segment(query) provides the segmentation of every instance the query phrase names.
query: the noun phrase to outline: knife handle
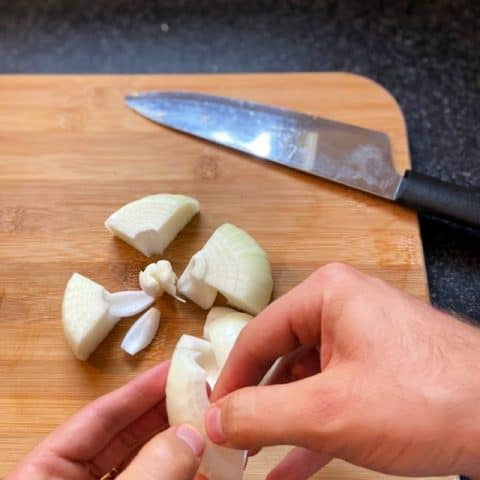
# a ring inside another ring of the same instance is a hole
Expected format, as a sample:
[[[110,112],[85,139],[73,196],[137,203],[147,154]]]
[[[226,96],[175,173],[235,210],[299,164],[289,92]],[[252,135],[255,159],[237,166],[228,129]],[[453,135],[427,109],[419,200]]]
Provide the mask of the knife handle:
[[[428,213],[462,223],[468,224],[472,226],[480,226],[480,189],[464,188],[450,183],[444,182],[435,178],[411,171],[407,170],[400,185],[397,197],[397,201],[419,212],[423,212]]]

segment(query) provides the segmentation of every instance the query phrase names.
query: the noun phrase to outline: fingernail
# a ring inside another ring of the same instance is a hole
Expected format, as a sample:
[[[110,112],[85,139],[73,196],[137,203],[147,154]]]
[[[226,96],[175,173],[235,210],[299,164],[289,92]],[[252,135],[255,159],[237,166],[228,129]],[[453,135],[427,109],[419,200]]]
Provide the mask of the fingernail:
[[[205,418],[205,427],[208,435],[213,442],[221,444],[226,442],[226,438],[223,429],[221,421],[221,410],[218,406],[214,406],[206,413]]]
[[[204,440],[200,434],[192,427],[188,425],[182,425],[176,429],[175,433],[177,437],[184,441],[191,449],[197,457],[201,456],[203,452],[204,448]]]
[[[260,448],[254,448],[256,449],[252,449],[248,451],[248,456],[251,457],[256,455],[260,452]]]

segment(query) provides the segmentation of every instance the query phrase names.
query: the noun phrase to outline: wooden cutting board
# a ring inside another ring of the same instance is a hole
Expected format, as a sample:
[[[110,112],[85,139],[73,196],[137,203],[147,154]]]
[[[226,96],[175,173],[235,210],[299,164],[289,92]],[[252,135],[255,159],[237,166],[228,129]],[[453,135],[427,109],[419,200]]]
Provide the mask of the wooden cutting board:
[[[182,305],[167,297],[158,300],[163,321],[152,347],[135,358],[128,358],[118,347],[133,319],[123,320],[86,364],[75,360],[64,341],[60,318],[60,308],[65,284],[74,270],[88,276],[112,291],[137,288],[138,271],[150,262],[141,254],[109,234],[103,225],[105,218],[119,206],[138,197],[159,192],[179,192],[199,198],[202,213],[192,221],[165,253],[179,273],[216,227],[229,220],[250,232],[269,253],[275,277],[275,298],[290,289],[318,267],[332,261],[347,262],[420,297],[427,299],[427,289],[416,215],[390,203],[300,173],[255,160],[156,126],[125,108],[122,97],[133,90],[178,89],[233,96],[308,112],[366,127],[386,131],[392,141],[395,163],[400,170],[410,166],[404,118],[394,99],[376,83],[357,76],[340,73],[333,74],[136,76],[0,76],[0,475],[5,474],[41,438],[86,402],[120,385],[161,360],[168,358],[181,333],[201,335],[205,313],[191,304]],[[381,479],[381,475],[354,468],[342,462],[334,462],[315,478],[324,479],[364,478]],[[263,478],[283,450],[274,448],[252,460],[245,478],[250,480]]]

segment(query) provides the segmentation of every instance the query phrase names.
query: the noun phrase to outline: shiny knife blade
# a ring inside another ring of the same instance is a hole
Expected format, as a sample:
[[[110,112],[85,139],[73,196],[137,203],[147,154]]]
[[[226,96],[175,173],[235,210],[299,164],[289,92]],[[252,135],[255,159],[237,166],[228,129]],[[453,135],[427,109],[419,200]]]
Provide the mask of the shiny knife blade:
[[[165,92],[135,93],[126,97],[127,105],[140,114],[157,123],[206,140],[270,161],[314,175],[400,203],[413,209],[471,225],[480,227],[480,190],[465,188],[408,170],[400,175],[394,168],[389,140],[386,134],[302,113],[236,99],[185,92]]]
[[[236,99],[184,92],[148,92],[126,96],[127,105],[140,114],[157,123],[263,159],[277,163],[389,199],[394,199],[402,179],[393,166],[389,139],[386,134],[302,113]]]

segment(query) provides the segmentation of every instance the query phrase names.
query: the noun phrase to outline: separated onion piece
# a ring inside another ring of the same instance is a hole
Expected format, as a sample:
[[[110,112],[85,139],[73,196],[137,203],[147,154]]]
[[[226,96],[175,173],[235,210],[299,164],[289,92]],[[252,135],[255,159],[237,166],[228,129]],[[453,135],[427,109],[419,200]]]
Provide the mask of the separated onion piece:
[[[214,307],[208,313],[204,327],[203,333],[205,338],[210,341],[217,363],[223,367],[240,334],[243,329],[253,317],[251,315],[234,310],[230,308],[222,307]],[[282,358],[278,358],[267,372],[259,385],[268,385],[282,367],[281,362]]]
[[[124,291],[113,293],[106,292],[104,296],[105,300],[109,305],[109,314],[118,317],[126,317],[138,314],[152,305],[155,300],[154,298],[148,295],[143,290],[138,290],[136,291]]]
[[[65,289],[62,307],[62,321],[66,338],[75,356],[81,360],[87,360],[91,354],[105,338],[121,317],[125,317],[137,314],[149,307],[155,300],[143,291],[128,291],[113,293],[108,292],[103,286],[78,273],[74,273],[68,282]]]
[[[123,340],[121,346],[122,349],[131,355],[134,355],[148,346],[152,341],[155,336],[159,326],[160,312],[158,309],[152,307],[146,312],[131,326]]]
[[[260,312],[269,302],[272,293],[273,283],[270,264],[266,253],[251,236],[241,229],[231,224],[224,224],[216,230],[201,250],[194,255],[177,283],[178,291],[205,309],[210,308],[213,304],[218,291],[227,298],[229,305],[254,315]]]
[[[171,361],[166,389],[166,398],[169,423],[173,425],[189,424],[193,426],[205,436],[206,446],[198,472],[211,480],[241,480],[247,452],[225,448],[212,443],[206,435],[204,425],[204,415],[210,404],[207,394],[206,385],[210,378],[211,385],[216,379],[221,368],[217,363],[210,342],[184,334],[178,342]]]
[[[105,222],[106,228],[114,234],[147,256],[163,253],[164,250],[199,210],[199,202],[195,199],[184,195],[166,194],[158,194],[145,197],[129,203],[113,213]]]
[[[139,282],[143,291],[154,298],[161,296],[165,292],[182,302],[185,304],[186,300],[176,295],[176,285],[177,277],[173,270],[171,263],[166,260],[161,260],[157,262],[149,264],[145,269],[139,273]]]
[[[218,365],[223,367],[241,331],[253,317],[248,314],[239,312],[230,308],[220,307],[214,307],[209,311],[204,327],[204,337],[210,342]]]
[[[204,433],[203,416],[209,405],[206,387],[207,380],[215,381],[219,370],[210,343],[205,340],[188,335],[182,335],[175,348],[170,365],[166,388],[166,401],[169,420],[171,425],[178,425],[188,423]]]
[[[74,273],[67,283],[64,294],[62,308],[62,322],[66,338],[75,356],[81,360],[87,360],[90,355],[104,339],[119,320],[119,316],[114,316],[110,310],[110,306],[106,299],[109,294],[101,285],[78,273]]]

